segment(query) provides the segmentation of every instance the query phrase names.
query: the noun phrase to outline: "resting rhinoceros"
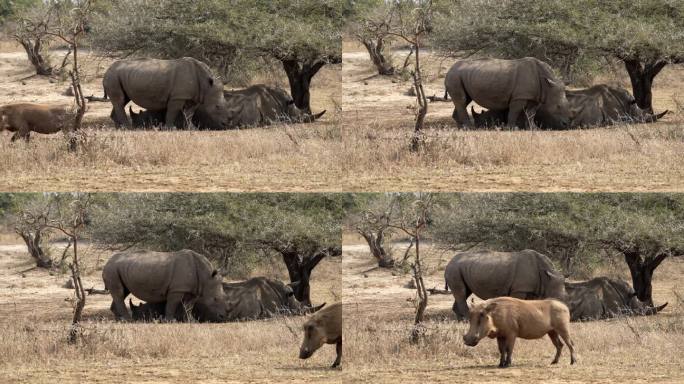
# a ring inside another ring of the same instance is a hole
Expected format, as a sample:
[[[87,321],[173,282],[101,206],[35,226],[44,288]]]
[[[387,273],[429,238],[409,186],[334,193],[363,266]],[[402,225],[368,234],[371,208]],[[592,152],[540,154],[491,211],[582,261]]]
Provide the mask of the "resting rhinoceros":
[[[206,318],[213,321],[222,321],[226,315],[226,306],[221,277],[205,256],[190,250],[182,250],[174,252],[161,252],[141,251],[123,252],[113,255],[104,266],[102,274],[106,289],[110,291],[113,299],[111,309],[117,319],[131,320],[131,316],[125,307],[125,298],[131,293],[141,300],[152,303],[165,302],[165,319],[170,321],[175,319],[179,306],[201,305]]]
[[[226,117],[226,125],[222,128],[237,128],[251,126],[264,126],[279,122],[302,123],[312,122],[321,117],[326,111],[313,115],[301,110],[295,105],[293,100],[287,92],[281,88],[258,84],[242,90],[224,91],[224,96],[226,103],[226,108],[224,112]],[[165,115],[165,110],[156,111],[152,110],[143,111],[137,114],[130,110],[134,128],[158,126]],[[193,124],[201,128],[213,128],[206,123],[212,121],[211,116],[207,116],[209,112],[199,109],[192,119]],[[184,120],[176,124],[184,124]]]
[[[263,277],[256,277],[242,282],[228,283],[223,282],[227,314],[223,321],[236,321],[268,318],[278,315],[298,315],[315,312],[326,304],[311,308],[300,303],[295,297],[291,286],[280,281]],[[164,310],[164,303],[144,303],[136,307],[131,304],[134,320],[150,321],[162,317]],[[205,308],[201,303],[197,303],[192,310],[193,317],[199,321],[210,321],[205,314]],[[179,321],[183,316],[183,312],[179,311],[175,316]]]
[[[125,106],[131,101],[143,108],[155,111],[165,110],[164,124],[169,127],[173,126],[181,112],[191,117],[196,111],[201,111],[206,119],[205,124],[218,129],[225,127],[226,121],[225,113],[226,109],[222,81],[214,76],[207,65],[193,58],[186,57],[179,59],[171,60],[149,59],[145,58],[121,60],[112,64],[105,73],[103,80],[105,97],[109,97],[113,105],[112,117],[117,127],[130,124],[125,112]]]
[[[472,293],[483,299],[487,299],[503,296],[508,296],[523,299],[533,299],[552,298],[563,299],[565,295],[564,284],[564,277],[555,271],[549,258],[544,255],[533,250],[525,250],[516,252],[472,251],[457,253],[447,265],[445,271],[445,280],[447,287],[451,290],[455,300],[453,309],[459,321],[466,319],[469,312],[466,300]]]
[[[455,106],[453,117],[459,126],[470,126],[471,122],[467,113],[467,105],[472,101],[489,110],[507,110],[507,122],[509,127],[515,127],[520,119],[535,115],[538,111],[542,111],[548,116],[551,124],[550,128],[566,128],[570,121],[570,113],[563,83],[557,79],[549,65],[535,58],[527,57],[515,60],[491,59],[465,60],[455,63],[448,72],[445,78],[445,87]]]
[[[263,277],[256,277],[243,282],[231,283],[224,283],[223,288],[226,295],[227,320],[235,320],[269,318],[281,314],[288,314],[298,315],[315,312],[326,304],[313,308],[309,308],[298,301],[295,297],[292,287],[280,281]]]
[[[234,128],[246,126],[263,126],[278,122],[305,123],[314,121],[322,116],[326,111],[321,112],[313,115],[299,109],[290,95],[283,89],[262,84],[257,84],[242,90],[226,91],[224,93],[230,119],[229,127]]]
[[[621,279],[613,279],[606,277],[598,277],[587,281],[579,282],[565,282],[565,288],[567,295],[566,300],[571,312],[571,319],[575,321],[605,319],[623,315],[650,315],[655,314],[667,306],[667,303],[657,307],[650,306],[637,298],[634,290],[628,283]]]
[[[566,96],[570,105],[571,117],[570,128],[594,127],[605,126],[622,123],[646,123],[655,122],[669,112],[668,110],[658,114],[651,114],[639,108],[633,96],[625,89],[618,86],[611,86],[603,84],[598,84],[586,89],[572,90],[566,90]],[[482,128],[505,125],[507,120],[507,110],[488,110],[478,114],[471,107],[471,110],[476,127]],[[548,127],[550,123],[544,112],[540,111],[535,116],[535,123],[541,127]]]
[[[66,106],[29,103],[17,103],[0,106],[0,132],[5,129],[14,133],[11,139],[12,142],[19,138],[23,138],[28,142],[31,131],[43,134],[50,134],[59,132],[69,127],[74,118],[73,113],[69,112]]]
[[[655,122],[666,114],[667,110],[657,115],[651,114],[639,108],[634,97],[623,87],[599,84],[585,89],[566,91],[571,111],[571,127],[582,127],[605,126],[620,123],[644,123]],[[543,114],[540,118],[544,118]]]

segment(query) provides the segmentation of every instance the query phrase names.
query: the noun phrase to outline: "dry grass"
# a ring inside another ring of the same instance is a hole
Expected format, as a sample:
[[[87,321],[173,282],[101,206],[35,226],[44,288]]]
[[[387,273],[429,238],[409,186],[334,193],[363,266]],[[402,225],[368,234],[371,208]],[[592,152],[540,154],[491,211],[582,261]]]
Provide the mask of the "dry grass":
[[[109,117],[111,103],[90,103],[84,121],[86,140],[77,154],[67,153],[65,137],[33,134],[30,144],[9,142],[10,133],[0,133],[0,189],[6,191],[69,190],[96,191],[333,191],[340,189],[341,168],[335,158],[340,142],[340,65],[324,67],[312,82],[312,107],[314,111],[327,110],[326,116],[314,124],[279,125],[263,128],[216,132],[198,131],[119,131],[114,129]],[[0,104],[15,102],[33,102],[57,104],[71,104],[73,99],[62,94],[68,83],[38,77],[27,78],[32,73],[23,51],[11,44],[0,45]],[[111,62],[86,51],[83,56],[86,70],[85,94],[102,95],[101,75]],[[257,80],[285,86],[285,75],[279,71]]]
[[[684,340],[684,304],[681,300],[684,283],[684,259],[669,259],[656,271],[654,283],[654,300],[658,303],[669,301],[669,306],[658,316],[619,319],[571,324],[571,334],[576,345],[579,363],[570,367],[568,351],[565,347],[559,365],[550,365],[555,350],[548,338],[537,340],[517,340],[513,357],[513,367],[505,370],[498,369],[498,351],[494,340],[484,340],[476,347],[467,347],[461,342],[468,325],[455,322],[451,307],[454,299],[449,295],[430,295],[426,317],[424,338],[417,344],[408,343],[415,310],[415,290],[404,288],[411,276],[379,270],[367,271],[375,265],[364,245],[350,244],[344,246],[343,267],[343,284],[345,292],[345,319],[353,319],[344,322],[346,363],[345,370],[350,381],[359,380],[381,383],[395,382],[398,374],[406,383],[435,382],[576,382],[681,382],[684,378],[684,371],[680,362]],[[443,287],[443,265],[451,256],[427,246],[424,250],[424,260],[429,272],[425,278],[427,287]]]
[[[344,44],[343,89],[344,126],[342,132],[342,162],[347,179],[348,190],[391,191],[396,190],[475,191],[499,190],[504,191],[672,191],[684,188],[682,161],[684,150],[684,126],[678,89],[684,82],[684,68],[670,66],[657,78],[654,90],[654,103],[657,110],[668,109],[673,111],[662,123],[560,132],[538,131],[459,131],[451,118],[452,103],[430,103],[426,124],[427,143],[422,152],[415,154],[408,151],[413,126],[416,98],[405,95],[411,83],[395,78],[375,77],[366,52],[353,44]],[[424,57],[426,94],[444,95],[443,76],[452,62],[425,52]],[[405,51],[395,52],[396,62],[401,62]]]
[[[334,347],[325,346],[308,360],[298,360],[297,355],[302,336],[301,327],[306,317],[277,318],[269,320],[219,324],[128,324],[114,323],[109,308],[111,297],[104,295],[88,296],[84,314],[84,334],[76,345],[66,344],[66,337],[72,309],[70,304],[73,292],[62,287],[67,275],[51,274],[40,270],[18,273],[32,266],[24,246],[18,245],[0,245],[0,340],[0,376],[3,382],[121,382],[123,376],[126,382],[301,382],[339,382],[343,371],[328,369],[335,356]],[[333,302],[341,299],[341,264],[339,259],[325,259],[314,271],[311,282],[313,303]],[[84,252],[91,252],[84,285],[102,288],[101,267],[96,267],[93,259],[106,260],[106,255],[84,248]]]

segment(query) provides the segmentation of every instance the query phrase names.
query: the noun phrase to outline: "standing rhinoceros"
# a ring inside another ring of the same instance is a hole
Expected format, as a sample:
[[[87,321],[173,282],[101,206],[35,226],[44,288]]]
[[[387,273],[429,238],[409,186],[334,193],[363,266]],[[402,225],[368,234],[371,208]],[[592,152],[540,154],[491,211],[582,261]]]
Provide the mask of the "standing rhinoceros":
[[[565,288],[567,295],[566,301],[570,309],[572,321],[592,320],[605,319],[623,315],[652,315],[657,313],[667,306],[667,303],[657,307],[650,306],[637,298],[634,290],[628,283],[621,279],[613,279],[606,277],[598,277],[587,281],[579,282],[565,282]]]
[[[544,112],[551,124],[550,128],[564,128],[568,126],[570,113],[563,83],[555,77],[549,65],[535,58],[527,57],[515,60],[491,59],[465,60],[455,63],[448,72],[445,78],[445,87],[455,106],[453,117],[459,126],[470,126],[471,122],[467,112],[467,105],[472,101],[489,110],[508,110],[506,122],[509,127],[515,127],[521,117],[526,121],[538,111]]]
[[[113,299],[111,309],[116,318],[130,320],[131,316],[125,306],[125,298],[131,293],[141,300],[151,303],[165,302],[165,319],[170,321],[175,319],[179,306],[202,305],[207,317],[214,321],[222,321],[226,315],[226,306],[221,277],[205,256],[190,250],[183,250],[174,252],[135,251],[118,253],[112,256],[104,266],[102,274],[106,289],[110,291]]]
[[[131,101],[143,108],[155,111],[166,110],[164,122],[167,127],[172,127],[181,113],[191,118],[195,111],[201,111],[205,120],[210,121],[213,128],[223,128],[226,122],[225,111],[225,100],[223,96],[223,83],[213,75],[207,65],[193,58],[186,57],[179,59],[171,60],[149,59],[145,58],[121,60],[112,64],[104,74],[103,82],[105,97],[109,97],[113,105],[112,117],[117,127],[121,125],[130,126],[124,107]]]
[[[564,277],[555,271],[551,262],[547,256],[532,250],[514,252],[472,251],[457,253],[448,264],[445,270],[445,279],[447,287],[451,290],[455,300],[453,308],[458,320],[461,321],[468,317],[468,308],[466,300],[472,293],[483,299],[488,299],[503,296],[508,296],[523,299],[533,299],[552,298],[563,299],[565,295],[564,284]]]

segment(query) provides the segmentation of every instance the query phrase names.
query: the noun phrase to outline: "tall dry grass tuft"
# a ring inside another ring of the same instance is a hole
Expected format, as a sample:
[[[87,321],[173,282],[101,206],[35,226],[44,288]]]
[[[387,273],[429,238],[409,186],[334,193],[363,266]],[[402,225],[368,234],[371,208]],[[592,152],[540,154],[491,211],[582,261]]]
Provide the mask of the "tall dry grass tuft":
[[[168,189],[169,183],[173,189],[183,190],[240,189],[261,190],[282,189],[287,190],[334,189],[340,170],[334,158],[340,136],[338,125],[329,123],[281,125],[271,127],[219,132],[197,131],[117,131],[88,129],[77,153],[68,153],[63,136],[35,137],[28,143],[19,142],[11,143],[2,136],[0,142],[0,175],[3,190],[35,188],[54,190],[143,189]],[[149,179],[135,179],[136,174],[149,175]]]

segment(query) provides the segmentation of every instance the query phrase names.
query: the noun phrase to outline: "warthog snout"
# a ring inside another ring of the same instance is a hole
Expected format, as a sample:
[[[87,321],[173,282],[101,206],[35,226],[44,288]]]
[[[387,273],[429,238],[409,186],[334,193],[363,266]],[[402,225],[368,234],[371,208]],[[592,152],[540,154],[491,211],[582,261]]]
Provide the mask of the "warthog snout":
[[[302,359],[306,359],[310,357],[312,355],[313,351],[312,351],[307,348],[302,348],[300,349],[299,358]]]
[[[465,345],[473,347],[477,345],[479,342],[480,341],[476,337],[465,334],[463,337],[464,343]]]

